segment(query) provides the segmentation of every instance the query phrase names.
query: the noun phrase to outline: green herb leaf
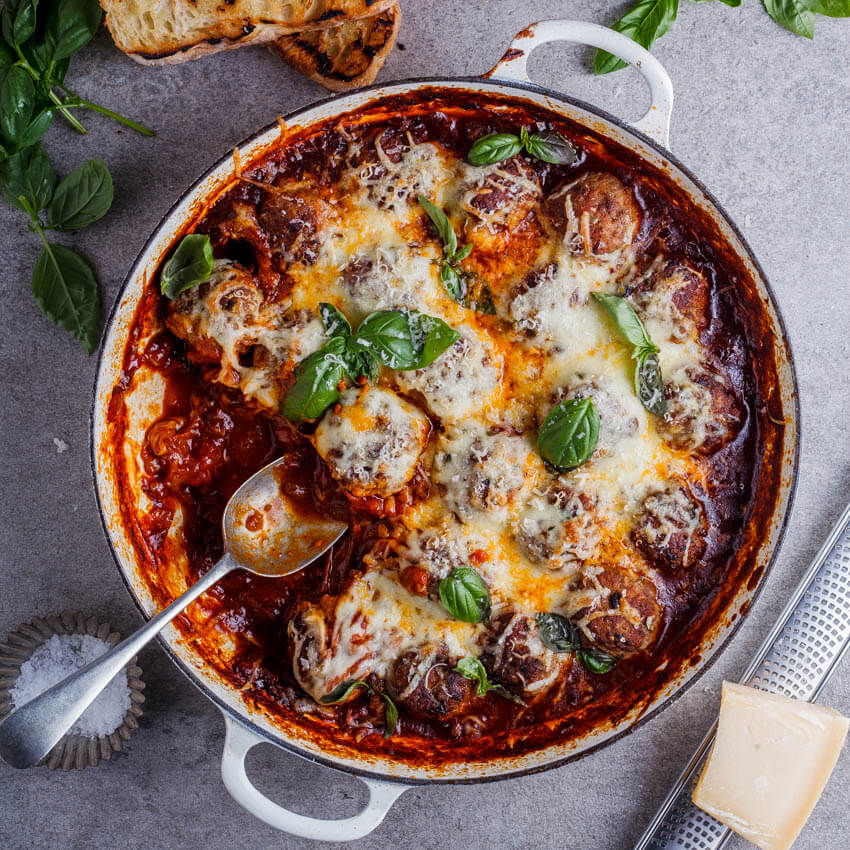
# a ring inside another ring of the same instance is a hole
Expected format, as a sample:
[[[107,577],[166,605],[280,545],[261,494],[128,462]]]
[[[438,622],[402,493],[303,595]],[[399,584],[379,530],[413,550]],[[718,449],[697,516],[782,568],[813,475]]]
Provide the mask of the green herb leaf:
[[[454,669],[455,672],[474,682],[476,686],[476,692],[477,696],[483,696],[492,691],[508,699],[521,705],[525,705],[523,700],[506,689],[502,685],[490,682],[485,668],[479,659],[471,656],[466,656],[458,662]]]
[[[38,0],[7,0],[0,15],[0,27],[4,38],[10,46],[20,46],[32,36],[35,30],[37,22],[37,8]]]
[[[319,307],[320,314],[326,333],[332,337],[340,337],[347,338],[351,336],[352,330],[350,323],[341,311],[332,304],[325,302],[320,302]]]
[[[49,47],[52,61],[58,61],[70,57],[90,41],[99,28],[103,18],[103,12],[97,0],[62,0],[51,4],[45,27],[45,41]]]
[[[444,256],[451,257],[456,253],[458,247],[456,235],[452,224],[448,217],[443,210],[422,195],[417,195],[417,200],[423,207],[438,233],[443,244],[444,252]]]
[[[89,264],[78,254],[67,247],[47,243],[39,256],[34,268],[32,278],[32,290],[34,298],[45,315],[56,324],[69,332],[82,343],[87,354],[92,355],[97,345],[97,333],[100,315],[100,294],[94,274]]]
[[[288,391],[281,406],[281,412],[289,420],[295,422],[316,419],[332,404],[338,400],[340,395],[338,387],[347,372],[346,353],[346,341],[340,337],[334,337],[320,350],[310,355],[299,363],[295,370],[295,381]]]
[[[431,364],[448,348],[460,338],[460,334],[441,319],[414,311],[408,311],[406,315],[411,332],[416,352],[415,360],[406,368],[410,370],[423,368]]]
[[[803,5],[811,11],[828,17],[839,18],[850,17],[850,0],[804,0]]]
[[[595,299],[606,311],[613,321],[620,335],[625,342],[634,347],[656,350],[640,319],[628,301],[620,296],[597,293],[593,293]]]
[[[461,273],[452,265],[447,262],[440,264],[440,279],[447,294],[457,303],[462,303],[462,299],[465,292],[465,285]]]
[[[677,16],[679,0],[640,0],[612,25],[613,29],[624,34],[644,47],[649,49],[655,41],[667,32]],[[594,70],[597,75],[611,72],[626,67],[626,63],[606,51],[597,50],[595,58]]]
[[[172,300],[185,291],[207,280],[212,272],[214,261],[209,235],[203,234],[189,234],[183,238],[162,269],[160,283],[162,293]]]
[[[589,671],[596,674],[603,674],[608,672],[616,666],[617,660],[614,656],[598,648],[585,648],[578,651],[578,657],[583,666]]]
[[[473,249],[472,244],[468,244],[461,247],[452,257],[448,258],[448,261],[453,264],[460,263],[470,255]]]
[[[657,353],[654,349],[640,349],[637,354],[634,379],[636,395],[646,410],[659,417],[663,417],[666,412],[666,402],[664,394],[664,386]]]
[[[0,182],[4,195],[10,203],[22,210],[36,213],[48,205],[52,197],[57,180],[56,176],[45,148],[40,143],[31,146],[7,159],[0,167]],[[22,196],[30,209],[20,201]]]
[[[765,8],[770,16],[783,27],[796,34],[811,39],[814,35],[815,13],[808,8],[809,4],[803,0],[763,0]]]
[[[52,122],[54,115],[54,109],[51,107],[46,107],[37,113],[27,125],[14,147],[18,150],[23,150],[35,144],[44,134]]]
[[[728,6],[736,8],[741,6],[743,0],[719,0],[723,3]],[[711,2],[714,0],[695,0],[695,2]]]
[[[391,698],[385,693],[381,692],[380,695],[385,704],[384,730],[383,734],[384,738],[389,738],[395,733],[398,723],[399,716],[397,707]]]
[[[477,623],[487,618],[490,611],[490,596],[488,588],[479,574],[473,569],[466,567],[456,567],[450,575],[440,581],[439,586],[439,594],[441,602],[444,608],[457,619],[469,623]]]
[[[543,161],[554,164],[568,165],[574,163],[578,157],[577,149],[566,139],[555,131],[529,135],[525,147],[529,154]]]
[[[34,109],[35,90],[31,77],[24,69],[18,66],[11,66],[0,71],[0,137],[6,149],[17,151],[26,146],[24,143],[29,135],[27,131],[30,124]]]
[[[514,134],[506,133],[496,133],[481,137],[471,147],[467,155],[467,160],[474,165],[485,165],[500,162],[513,156],[520,152],[522,145],[520,138]]]
[[[585,462],[591,455],[598,439],[600,419],[592,400],[590,397],[579,399],[569,399],[555,406],[547,416],[540,429],[537,442],[539,455],[546,461],[558,469],[565,470],[574,468]]]
[[[109,209],[113,200],[113,182],[108,168],[103,160],[96,158],[85,163],[70,173],[58,186],[47,210],[48,225],[52,229],[63,231],[77,230],[87,226],[100,219]]]
[[[553,651],[558,653],[575,652],[581,648],[580,635],[578,628],[567,618],[555,613],[537,613],[536,620],[541,640],[546,647]]]
[[[365,687],[370,690],[369,686],[365,681],[359,680],[348,680],[341,683],[329,693],[319,698],[322,704],[338,704],[346,701],[358,687]]]

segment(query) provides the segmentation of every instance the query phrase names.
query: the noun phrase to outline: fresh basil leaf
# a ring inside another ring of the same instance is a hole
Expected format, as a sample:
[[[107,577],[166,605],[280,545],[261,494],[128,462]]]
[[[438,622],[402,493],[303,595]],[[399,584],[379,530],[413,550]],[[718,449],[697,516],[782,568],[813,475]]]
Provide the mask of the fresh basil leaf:
[[[17,56],[13,51],[4,41],[0,40],[0,67],[9,67],[17,61]]]
[[[364,681],[360,680],[348,680],[341,683],[329,693],[321,697],[319,701],[324,704],[335,704],[345,702],[357,688],[362,687],[370,689],[368,684]]]
[[[51,4],[45,26],[45,41],[49,46],[52,60],[57,61],[70,57],[88,43],[96,33],[103,19],[103,12],[97,0],[60,0]]]
[[[741,6],[743,0],[719,0],[723,3],[728,6],[736,8]],[[706,0],[695,0],[695,2],[706,2]],[[713,2],[713,0],[708,0],[708,2]]]
[[[62,231],[69,231],[81,229],[102,218],[110,208],[113,200],[113,182],[108,168],[103,160],[96,158],[85,163],[73,171],[59,183],[47,211],[48,226],[52,229]]]
[[[414,311],[409,311],[406,315],[416,353],[414,360],[406,369],[411,370],[424,368],[436,360],[440,355],[460,338],[460,334],[441,319]]]
[[[397,310],[375,311],[364,319],[355,335],[355,344],[370,353],[386,366],[393,369],[409,369],[416,360],[416,348],[407,315]]]
[[[452,265],[447,262],[443,262],[440,266],[440,278],[444,288],[449,296],[457,303],[461,303],[465,291],[465,287],[461,273]]]
[[[295,381],[288,391],[281,406],[281,413],[289,420],[295,422],[317,419],[327,408],[338,400],[340,395],[339,385],[346,375],[347,367],[345,358],[346,341],[339,337],[334,337],[320,350],[310,355],[299,363],[294,372]]]
[[[640,319],[628,301],[620,296],[597,293],[593,293],[595,299],[606,311],[613,321],[622,339],[635,348],[644,348],[656,350],[653,345]]]
[[[385,704],[384,730],[383,734],[384,738],[389,738],[395,733],[398,723],[399,716],[397,707],[391,698],[386,694],[381,691],[380,695]]]
[[[380,364],[370,352],[348,345],[340,354],[347,372],[350,377],[355,380],[363,376],[371,383],[376,382],[379,372]]]
[[[5,41],[11,46],[20,46],[30,38],[35,31],[37,23],[37,10],[38,0],[7,0],[0,15],[0,28]]]
[[[183,238],[162,269],[160,284],[162,293],[172,300],[185,291],[205,281],[212,272],[214,261],[210,239],[207,234],[189,234]]]
[[[779,24],[793,33],[811,39],[814,35],[815,13],[808,8],[808,3],[803,0],[763,0],[765,8],[770,16]]]
[[[472,146],[467,155],[468,162],[474,165],[484,165],[496,163],[509,158],[519,153],[522,148],[521,140],[518,136],[508,133],[494,133],[479,138]]]
[[[636,395],[646,410],[659,417],[663,417],[666,412],[666,402],[664,394],[664,386],[657,353],[654,349],[641,349],[637,354],[634,379]]]
[[[573,163],[577,160],[578,154],[577,149],[566,139],[555,131],[529,135],[525,148],[528,153],[540,160],[554,164],[568,165]]]
[[[473,250],[472,244],[468,244],[463,246],[452,256],[447,259],[451,264],[456,264],[467,258]]]
[[[332,304],[325,302],[320,302],[319,307],[320,314],[326,333],[332,337],[340,337],[347,338],[351,336],[352,330],[350,323],[341,311]]]
[[[87,354],[92,355],[97,345],[97,334],[100,315],[100,294],[94,274],[88,262],[74,251],[62,245],[46,244],[35,264],[32,277],[32,292],[37,303],[46,316],[57,325],[68,331],[82,343]]]
[[[579,630],[570,620],[556,613],[537,613],[536,620],[541,640],[546,647],[557,653],[576,652],[581,647]]]
[[[815,13],[830,17],[839,18],[850,17],[850,0],[804,0],[804,4],[806,8]]]
[[[443,244],[444,252],[444,256],[451,257],[456,253],[458,248],[456,235],[452,224],[448,217],[443,210],[422,195],[417,195],[417,199],[420,204],[425,210],[428,216],[438,233]]]
[[[54,116],[54,109],[51,107],[46,107],[37,113],[28,124],[19,138],[15,147],[19,150],[24,150],[39,141],[50,125]]]
[[[34,110],[35,89],[32,80],[27,72],[19,66],[11,66],[0,71],[0,137],[7,150],[21,150],[24,146],[22,142],[27,132]]]
[[[624,34],[648,50],[655,41],[667,32],[677,16],[679,0],[639,0],[621,18],[612,25],[613,29]],[[626,67],[626,63],[606,51],[597,50],[594,65],[594,72],[599,75],[611,72]]]
[[[476,571],[467,567],[456,567],[450,575],[440,581],[439,586],[439,597],[444,608],[457,619],[469,623],[477,623],[487,618],[490,611],[490,593],[484,581]]]
[[[585,648],[578,651],[578,657],[583,666],[589,671],[596,674],[603,674],[608,672],[616,666],[617,660],[614,656],[598,648]]]
[[[600,419],[592,399],[588,398],[570,399],[556,405],[548,414],[539,431],[537,444],[540,457],[558,469],[565,470],[574,468],[585,462],[591,455],[598,439]]]
[[[483,696],[492,691],[508,699],[521,705],[526,705],[523,700],[506,689],[502,685],[490,682],[485,668],[479,659],[471,656],[466,656],[453,668],[455,672],[474,682],[477,696]]]
[[[50,203],[57,180],[57,177],[44,147],[39,142],[10,157],[0,167],[0,182],[4,195],[11,204],[27,212],[37,213]],[[26,205],[20,200],[21,196],[25,199]]]

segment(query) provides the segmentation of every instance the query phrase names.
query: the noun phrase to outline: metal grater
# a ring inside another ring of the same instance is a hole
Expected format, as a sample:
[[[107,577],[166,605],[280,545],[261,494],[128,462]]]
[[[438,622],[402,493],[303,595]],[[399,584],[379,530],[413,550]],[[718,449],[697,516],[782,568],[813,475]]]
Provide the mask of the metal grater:
[[[815,701],[850,644],[850,505],[848,505],[757,654],[741,681],[763,690],[807,701]],[[706,736],[644,833],[635,846],[635,850],[719,850],[731,835],[731,830],[695,806],[691,798],[716,732],[716,722]]]

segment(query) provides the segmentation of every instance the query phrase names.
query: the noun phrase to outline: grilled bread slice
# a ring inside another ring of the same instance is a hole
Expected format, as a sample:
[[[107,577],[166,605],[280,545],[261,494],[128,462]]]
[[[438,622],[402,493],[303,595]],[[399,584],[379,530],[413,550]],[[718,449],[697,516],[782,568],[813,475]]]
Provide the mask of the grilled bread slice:
[[[248,44],[269,42],[286,35],[375,15],[393,6],[395,0],[99,0],[106,14],[106,23],[117,46],[134,59],[144,64],[165,64],[183,61],[207,54]]]
[[[401,10],[397,1],[388,9],[370,17],[346,21],[342,24],[321,29],[313,29],[280,38],[270,44],[269,49],[300,72],[332,91],[344,91],[372,84],[395,43],[401,21]]]

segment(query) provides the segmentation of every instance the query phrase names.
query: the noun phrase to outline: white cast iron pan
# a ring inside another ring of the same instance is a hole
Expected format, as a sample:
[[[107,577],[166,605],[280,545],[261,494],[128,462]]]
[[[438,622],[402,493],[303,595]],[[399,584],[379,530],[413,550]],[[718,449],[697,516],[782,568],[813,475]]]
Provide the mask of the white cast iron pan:
[[[667,151],[673,95],[670,79],[658,61],[640,46],[614,31],[588,23],[562,20],[536,23],[518,35],[502,60],[483,78],[413,80],[384,85],[337,96],[285,117],[286,125],[306,126],[358,108],[379,97],[436,88],[503,94],[540,105],[621,144],[669,175],[699,208],[706,211],[755,284],[771,333],[782,398],[774,399],[786,416],[782,447],[778,447],[782,465],[780,491],[768,529],[755,556],[754,575],[759,570],[760,580],[741,588],[719,625],[700,647],[700,663],[683,668],[656,697],[617,724],[576,741],[516,757],[439,767],[414,767],[382,757],[329,748],[323,740],[310,738],[297,726],[288,727],[246,707],[237,689],[215,675],[170,625],[160,638],[164,647],[189,678],[223,711],[227,731],[222,762],[222,778],[233,797],[250,812],[278,829],[313,839],[344,841],[362,837],[378,825],[399,795],[413,784],[428,782],[481,782],[543,770],[583,755],[620,736],[661,709],[717,655],[751,605],[770,569],[783,535],[795,485],[799,440],[796,380],[784,326],[765,277],[739,232],[703,186]],[[129,531],[123,524],[111,451],[108,409],[111,393],[119,378],[129,330],[144,287],[182,229],[207,199],[234,177],[233,157],[229,154],[201,178],[166,216],[139,256],[112,311],[101,354],[92,410],[92,462],[104,526],[122,575],[143,614],[148,618],[157,608],[145,581]],[[649,85],[653,104],[641,120],[630,126],[594,107],[531,84],[526,71],[528,55],[539,45],[557,41],[576,42],[608,50],[637,68]],[[249,782],[244,765],[246,753],[260,742],[269,742],[315,762],[360,776],[370,790],[369,805],[355,817],[330,822],[294,814],[266,798]],[[162,388],[152,378],[126,397],[130,417],[125,452],[132,456],[134,439],[140,445],[148,424],[160,417]],[[276,123],[239,146],[240,161],[246,165],[277,145],[281,130]],[[145,508],[140,493],[138,509]]]

